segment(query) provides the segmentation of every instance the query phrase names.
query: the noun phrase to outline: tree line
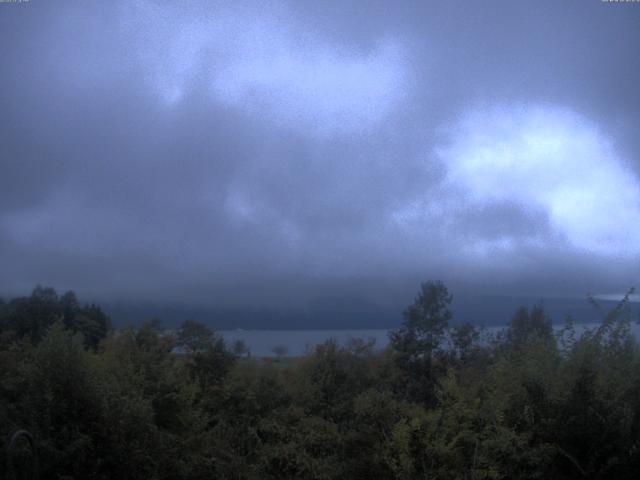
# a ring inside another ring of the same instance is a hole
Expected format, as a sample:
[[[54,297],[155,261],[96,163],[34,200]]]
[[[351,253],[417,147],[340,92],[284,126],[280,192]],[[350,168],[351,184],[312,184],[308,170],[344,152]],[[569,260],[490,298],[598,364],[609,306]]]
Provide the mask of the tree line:
[[[201,323],[186,320],[178,330],[167,335],[154,320],[136,328],[113,329],[107,315],[97,305],[81,305],[71,291],[60,296],[53,289],[37,287],[30,296],[0,302],[0,434],[7,440],[17,428],[30,431],[38,447],[40,477],[50,479],[472,479],[632,479],[640,472],[640,352],[633,334],[627,296],[612,312],[603,312],[602,324],[579,333],[569,317],[557,333],[541,305],[517,310],[504,332],[488,337],[470,324],[451,326],[451,296],[442,282],[423,282],[414,302],[404,311],[403,325],[390,333],[390,345],[380,352],[370,340],[354,339],[344,346],[331,339],[301,358],[252,359],[240,344],[230,349],[220,336]],[[10,459],[4,450],[0,471],[29,476],[34,463],[25,444]]]

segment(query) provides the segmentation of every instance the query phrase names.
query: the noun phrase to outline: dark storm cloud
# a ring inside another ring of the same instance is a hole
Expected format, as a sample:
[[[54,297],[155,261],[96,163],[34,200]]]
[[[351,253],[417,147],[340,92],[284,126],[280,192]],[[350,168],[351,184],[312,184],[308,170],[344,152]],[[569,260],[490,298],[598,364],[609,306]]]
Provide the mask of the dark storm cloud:
[[[636,282],[640,239],[639,131],[640,92],[635,86],[640,75],[640,6],[594,2],[390,3],[386,2],[176,3],[150,1],[41,3],[0,5],[3,59],[0,65],[0,251],[2,291],[13,293],[40,282],[108,298],[157,298],[234,304],[250,286],[260,290],[255,303],[287,303],[294,296],[319,297],[340,291],[377,298],[420,279],[434,277],[488,291],[614,291]]]

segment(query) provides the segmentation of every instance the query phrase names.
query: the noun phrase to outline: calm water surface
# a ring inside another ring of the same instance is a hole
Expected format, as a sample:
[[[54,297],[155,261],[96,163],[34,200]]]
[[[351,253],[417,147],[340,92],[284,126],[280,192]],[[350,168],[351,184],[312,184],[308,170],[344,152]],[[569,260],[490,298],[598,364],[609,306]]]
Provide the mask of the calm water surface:
[[[315,346],[333,338],[343,345],[351,338],[374,339],[376,348],[381,349],[385,348],[389,343],[388,334],[390,330],[386,329],[357,329],[353,330],[223,330],[219,332],[230,347],[236,340],[242,340],[249,348],[253,356],[274,356],[273,348],[281,346],[286,348],[286,355],[293,356],[303,355]],[[593,328],[597,324],[579,324],[575,326],[578,334],[586,328]],[[496,333],[505,327],[484,327],[484,334]],[[636,337],[640,339],[640,325],[632,323],[632,330]],[[564,325],[553,325],[557,331]]]

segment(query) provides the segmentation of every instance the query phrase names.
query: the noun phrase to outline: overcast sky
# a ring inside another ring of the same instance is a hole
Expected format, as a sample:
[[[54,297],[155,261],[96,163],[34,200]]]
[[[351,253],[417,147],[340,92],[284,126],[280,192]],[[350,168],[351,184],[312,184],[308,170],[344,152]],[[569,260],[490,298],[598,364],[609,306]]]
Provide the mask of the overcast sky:
[[[378,2],[374,1],[205,2],[191,1],[33,1],[0,5],[0,294],[28,293],[36,283],[74,289],[86,298],[186,301],[252,305],[288,303],[297,298],[347,294],[367,297],[416,293],[418,280],[438,278],[459,289],[531,295],[617,293],[640,281],[640,3],[609,3],[598,0]]]

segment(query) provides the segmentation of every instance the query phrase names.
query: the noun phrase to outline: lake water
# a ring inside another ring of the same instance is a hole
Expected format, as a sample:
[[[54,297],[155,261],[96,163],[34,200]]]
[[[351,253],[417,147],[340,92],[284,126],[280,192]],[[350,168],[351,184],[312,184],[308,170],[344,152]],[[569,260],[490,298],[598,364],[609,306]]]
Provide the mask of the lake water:
[[[242,340],[249,348],[253,356],[274,356],[273,348],[279,346],[285,347],[288,356],[298,356],[303,355],[315,346],[333,338],[343,345],[351,338],[374,339],[376,349],[384,349],[389,343],[388,334],[390,330],[386,329],[358,329],[354,330],[222,330],[218,332],[224,338],[227,345],[232,346],[235,341]],[[594,328],[597,324],[578,324],[574,326],[578,334],[586,328]],[[483,329],[486,334],[496,333],[506,327],[487,327]],[[636,338],[640,338],[640,325],[633,323],[632,330]],[[554,325],[554,329],[559,330],[563,325]]]

